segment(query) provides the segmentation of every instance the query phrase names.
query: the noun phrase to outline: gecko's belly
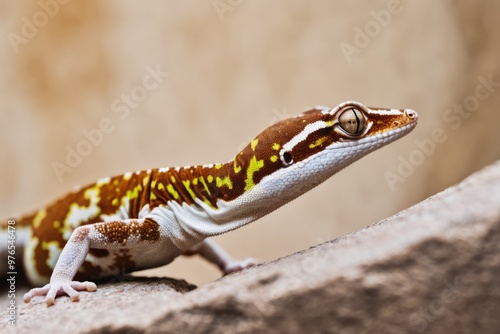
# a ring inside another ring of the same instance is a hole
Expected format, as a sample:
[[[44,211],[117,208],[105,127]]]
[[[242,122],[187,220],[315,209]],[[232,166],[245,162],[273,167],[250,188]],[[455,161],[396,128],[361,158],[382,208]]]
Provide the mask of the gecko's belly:
[[[127,273],[140,270],[156,268],[167,264],[171,262],[183,252],[171,244],[167,245],[163,242],[151,243],[145,244],[131,248],[101,249],[91,249],[80,269],[77,274],[77,279],[95,279],[109,277],[119,277]]]

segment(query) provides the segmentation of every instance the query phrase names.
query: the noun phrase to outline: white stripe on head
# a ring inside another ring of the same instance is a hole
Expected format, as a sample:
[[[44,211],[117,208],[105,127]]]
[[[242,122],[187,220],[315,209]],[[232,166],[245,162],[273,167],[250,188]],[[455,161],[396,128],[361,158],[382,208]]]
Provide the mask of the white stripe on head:
[[[320,129],[327,127],[327,126],[326,122],[322,121],[317,121],[315,122],[307,125],[300,133],[293,137],[290,141],[283,145],[282,150],[282,152],[289,151],[290,151],[299,143],[307,139],[308,135]]]
[[[396,109],[372,109],[368,108],[369,111],[381,115],[401,115],[402,113],[400,110]]]

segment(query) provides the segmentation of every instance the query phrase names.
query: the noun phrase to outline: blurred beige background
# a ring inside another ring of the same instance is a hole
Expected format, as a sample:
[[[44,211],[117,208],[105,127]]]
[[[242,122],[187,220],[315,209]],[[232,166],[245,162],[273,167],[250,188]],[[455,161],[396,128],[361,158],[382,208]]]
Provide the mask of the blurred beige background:
[[[274,213],[242,229],[215,239],[237,258],[252,256],[266,262],[353,231],[393,214],[445,188],[500,157],[500,19],[499,1],[345,1],[239,1],[235,0],[195,1],[66,1],[46,0],[29,2],[2,1],[0,9],[0,88],[1,174],[0,213],[5,218],[37,209],[79,184],[92,182],[103,176],[156,167],[225,162],[262,129],[276,121],[315,105],[333,106],[345,100],[355,100],[370,106],[416,109],[420,116],[420,125],[407,137],[366,157],[316,189]],[[166,275],[201,284],[219,277],[218,271],[198,259],[177,259],[172,265],[148,273]],[[55,173],[54,166],[65,164],[68,149],[87,153],[72,167]],[[103,125],[106,132],[89,147],[84,134]],[[149,74],[156,71],[156,80]]]

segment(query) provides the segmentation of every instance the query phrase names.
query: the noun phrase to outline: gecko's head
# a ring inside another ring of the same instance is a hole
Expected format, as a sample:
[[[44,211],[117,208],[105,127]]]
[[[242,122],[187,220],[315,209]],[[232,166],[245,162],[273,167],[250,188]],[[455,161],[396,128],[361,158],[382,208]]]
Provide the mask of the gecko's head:
[[[242,166],[246,173],[240,176],[245,178],[245,190],[251,198],[265,199],[262,204],[269,203],[272,207],[279,206],[275,201],[284,203],[304,193],[325,180],[338,171],[367,154],[407,134],[416,126],[418,117],[415,111],[408,109],[401,110],[377,108],[369,108],[359,103],[350,101],[341,104],[334,108],[318,107],[311,109],[296,117],[284,120],[271,126],[258,135],[235,159],[235,166]]]

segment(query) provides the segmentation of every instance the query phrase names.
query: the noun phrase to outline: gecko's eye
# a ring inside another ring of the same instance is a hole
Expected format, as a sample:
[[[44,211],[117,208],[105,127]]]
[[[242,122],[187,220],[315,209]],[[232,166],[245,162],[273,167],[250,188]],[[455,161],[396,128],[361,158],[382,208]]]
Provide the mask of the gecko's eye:
[[[354,108],[350,108],[342,112],[338,118],[340,127],[346,132],[350,135],[357,135],[361,134],[364,130],[366,126],[366,118],[363,112],[359,110]]]

